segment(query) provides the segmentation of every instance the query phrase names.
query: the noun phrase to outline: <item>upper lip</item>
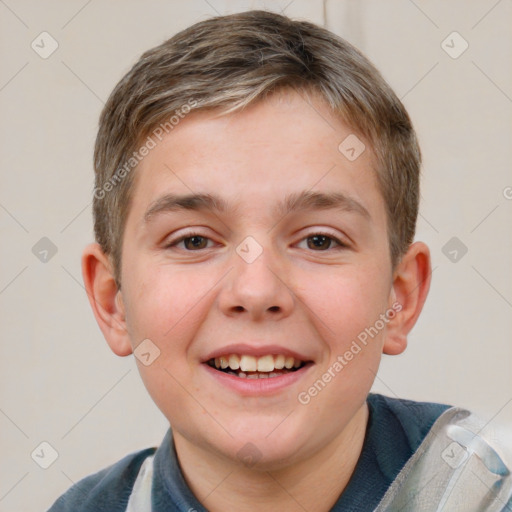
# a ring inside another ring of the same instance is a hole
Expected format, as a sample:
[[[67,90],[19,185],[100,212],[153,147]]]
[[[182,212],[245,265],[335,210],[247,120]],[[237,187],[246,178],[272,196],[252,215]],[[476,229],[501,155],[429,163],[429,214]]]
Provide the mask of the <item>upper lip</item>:
[[[214,350],[205,357],[204,356],[203,363],[215,358],[232,354],[243,355],[250,355],[256,357],[260,357],[268,355],[282,355],[306,362],[308,361],[312,361],[312,358],[293,350],[280,346],[276,345],[230,344]]]

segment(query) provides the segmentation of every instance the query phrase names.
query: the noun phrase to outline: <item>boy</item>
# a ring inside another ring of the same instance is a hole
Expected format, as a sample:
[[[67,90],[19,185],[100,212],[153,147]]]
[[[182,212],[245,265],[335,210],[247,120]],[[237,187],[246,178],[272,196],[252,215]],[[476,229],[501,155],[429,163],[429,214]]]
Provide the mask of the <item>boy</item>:
[[[146,53],[116,87],[102,113],[95,151],[96,184],[94,202],[96,243],[86,248],[82,262],[85,285],[95,317],[111,349],[120,357],[134,353],[146,388],[172,427],[159,448],[141,451],[78,483],[57,501],[50,511],[238,511],[505,510],[511,494],[510,474],[497,453],[479,435],[473,419],[466,411],[437,404],[418,403],[369,394],[382,354],[399,354],[406,348],[407,336],[421,312],[430,284],[429,248],[413,239],[418,208],[420,153],[410,120],[404,108],[374,67],[352,46],[322,28],[267,12],[253,11],[200,22]]]

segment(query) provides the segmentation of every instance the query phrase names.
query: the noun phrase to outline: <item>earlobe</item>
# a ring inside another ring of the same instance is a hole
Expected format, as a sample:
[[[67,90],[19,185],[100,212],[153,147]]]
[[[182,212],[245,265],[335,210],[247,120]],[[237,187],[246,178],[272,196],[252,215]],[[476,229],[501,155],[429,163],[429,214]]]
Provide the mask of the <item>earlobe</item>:
[[[132,350],[126,326],[125,309],[121,292],[118,288],[114,278],[110,261],[107,255],[105,255],[98,244],[91,244],[85,248],[82,258],[82,274],[89,301],[98,324],[112,351],[119,356],[125,356],[131,354]]]
[[[431,272],[430,253],[428,247],[423,242],[417,242],[412,244],[398,265],[395,271],[390,299],[392,303],[391,307],[397,312],[393,319],[389,322],[383,349],[384,354],[395,355],[402,353],[407,345],[407,336],[415,324],[421,312],[429,290],[431,278]]]

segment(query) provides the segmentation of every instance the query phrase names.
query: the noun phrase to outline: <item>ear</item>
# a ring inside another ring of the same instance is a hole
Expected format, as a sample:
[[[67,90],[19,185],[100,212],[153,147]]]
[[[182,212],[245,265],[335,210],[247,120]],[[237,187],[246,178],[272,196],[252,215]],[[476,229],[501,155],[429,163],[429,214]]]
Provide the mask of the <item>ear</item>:
[[[407,336],[415,324],[422,310],[430,287],[431,277],[431,267],[430,252],[427,246],[420,241],[412,244],[398,265],[394,273],[392,289],[390,296],[390,308],[397,313],[388,323],[386,337],[383,347],[383,353],[391,355],[401,354],[407,346]]]
[[[132,350],[127,330],[125,316],[125,310],[120,289],[119,290],[114,278],[110,259],[103,252],[99,244],[90,244],[84,250],[82,258],[82,273],[87,295],[97,322],[112,351],[119,356],[126,356],[132,353]]]

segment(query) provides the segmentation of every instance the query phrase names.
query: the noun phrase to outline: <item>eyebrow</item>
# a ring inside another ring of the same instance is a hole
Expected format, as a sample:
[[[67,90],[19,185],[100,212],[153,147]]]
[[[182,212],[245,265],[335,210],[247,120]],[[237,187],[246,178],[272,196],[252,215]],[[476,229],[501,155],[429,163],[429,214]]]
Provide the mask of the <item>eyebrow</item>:
[[[283,217],[293,212],[308,210],[324,210],[335,209],[347,212],[354,212],[368,219],[371,217],[367,209],[357,200],[345,194],[336,192],[325,193],[321,192],[303,191],[299,193],[293,193],[287,196],[277,206],[274,211],[275,215]],[[220,213],[224,213],[230,210],[228,203],[221,197],[209,194],[188,194],[184,195],[166,194],[153,202],[147,210],[144,216],[144,221],[148,222],[159,214],[178,211],[210,211]]]

